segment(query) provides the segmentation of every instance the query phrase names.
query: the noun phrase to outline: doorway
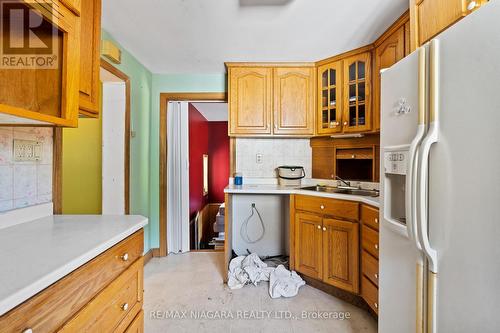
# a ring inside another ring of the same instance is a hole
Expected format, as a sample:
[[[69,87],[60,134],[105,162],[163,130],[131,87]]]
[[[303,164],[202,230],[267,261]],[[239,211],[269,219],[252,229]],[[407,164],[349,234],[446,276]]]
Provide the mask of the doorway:
[[[172,110],[169,106],[169,102],[187,101],[192,102],[199,101],[222,102],[227,102],[227,97],[225,93],[160,93],[160,121],[159,150],[160,159],[159,164],[160,182],[159,180],[160,207],[159,216],[160,242],[160,246],[155,255],[156,256],[167,256],[167,224],[174,222],[167,217],[170,210],[168,203],[168,189],[169,179],[172,180],[168,175],[167,163],[168,147],[169,140],[167,139],[168,135],[167,120],[168,116]],[[234,171],[234,140],[230,139],[230,173]]]
[[[115,74],[101,67],[100,71],[100,75],[102,83],[102,106],[101,110],[102,146],[102,214],[107,215],[122,215],[128,213],[128,200],[127,195],[128,191],[125,183],[127,178],[126,173],[127,165],[126,161],[127,149],[125,146],[128,139],[128,133],[126,136],[127,110],[127,92],[126,81]]]

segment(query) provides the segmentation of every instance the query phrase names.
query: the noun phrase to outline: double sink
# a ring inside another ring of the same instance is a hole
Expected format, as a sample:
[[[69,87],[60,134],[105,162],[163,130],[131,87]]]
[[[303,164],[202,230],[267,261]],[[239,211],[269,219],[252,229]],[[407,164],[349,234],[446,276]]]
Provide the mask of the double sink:
[[[351,187],[339,187],[327,186],[318,185],[314,186],[303,187],[299,189],[304,190],[319,192],[334,193],[342,194],[355,195],[373,197],[379,197],[379,190],[374,190],[362,189]]]

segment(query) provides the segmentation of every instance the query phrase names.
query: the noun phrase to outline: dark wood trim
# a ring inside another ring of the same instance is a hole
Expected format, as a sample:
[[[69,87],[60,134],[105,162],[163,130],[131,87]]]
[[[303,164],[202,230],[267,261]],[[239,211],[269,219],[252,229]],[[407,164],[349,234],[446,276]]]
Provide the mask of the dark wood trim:
[[[152,259],[153,255],[153,251],[152,250],[154,249],[151,249],[143,255],[144,259],[144,266]]]
[[[63,135],[61,127],[55,127],[53,131],[53,180],[52,188],[53,214],[62,214],[62,162],[63,158],[62,149],[62,143]]]
[[[175,101],[216,101],[227,102],[227,93],[191,93],[181,92],[179,93],[160,93],[160,110],[159,157],[159,233],[160,246],[159,251],[159,256],[166,256],[167,254],[167,198],[167,174],[166,170],[167,166],[167,122],[168,102]],[[233,164],[232,160],[230,163]]]
[[[106,70],[111,73],[125,82],[126,90],[126,99],[125,122],[124,147],[125,153],[125,159],[124,178],[125,191],[124,196],[125,206],[125,214],[130,214],[130,128],[131,106],[131,89],[130,78],[123,72],[118,69],[107,61],[101,58],[100,61],[100,67]]]

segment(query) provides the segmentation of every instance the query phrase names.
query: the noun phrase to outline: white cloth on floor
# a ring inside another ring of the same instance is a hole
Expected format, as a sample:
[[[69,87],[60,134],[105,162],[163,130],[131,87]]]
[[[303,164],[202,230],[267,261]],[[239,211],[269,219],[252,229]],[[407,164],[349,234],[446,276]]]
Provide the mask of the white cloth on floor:
[[[286,269],[283,265],[279,265],[270,275],[270,280],[269,293],[272,298],[287,297],[291,297],[296,296],[300,287],[306,284],[304,280],[294,271],[290,271]]]
[[[269,293],[272,298],[278,298],[282,296],[287,297],[293,297],[298,293],[298,289],[306,283],[293,271],[291,272],[282,265],[276,267],[270,267],[259,258],[257,254],[253,253],[247,256],[240,256],[232,259],[229,266],[228,281],[228,286],[232,289],[241,289],[244,285],[252,283],[256,285],[261,281],[270,281]]]
[[[231,260],[229,268],[229,273],[228,286],[232,289],[238,289],[249,283],[256,285],[261,281],[269,281],[269,275],[274,268],[269,267],[259,258],[257,254],[254,253],[247,256],[240,256]]]

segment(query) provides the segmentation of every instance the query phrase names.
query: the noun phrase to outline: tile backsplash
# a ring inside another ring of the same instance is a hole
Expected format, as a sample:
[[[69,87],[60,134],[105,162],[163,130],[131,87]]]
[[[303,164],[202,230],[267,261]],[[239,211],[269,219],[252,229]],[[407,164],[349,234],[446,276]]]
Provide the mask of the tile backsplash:
[[[312,151],[309,139],[267,138],[236,138],[236,171],[243,173],[243,177],[258,178],[277,178],[276,167],[283,165],[294,165],[303,166],[306,174],[306,178],[311,178],[312,168]],[[262,154],[262,159],[261,163],[257,162],[257,154]]]
[[[0,212],[28,206],[51,202],[52,200],[52,170],[53,148],[53,129],[44,127],[0,127]],[[41,161],[19,162],[15,162],[13,156],[13,139],[31,140],[41,142],[43,146]]]

